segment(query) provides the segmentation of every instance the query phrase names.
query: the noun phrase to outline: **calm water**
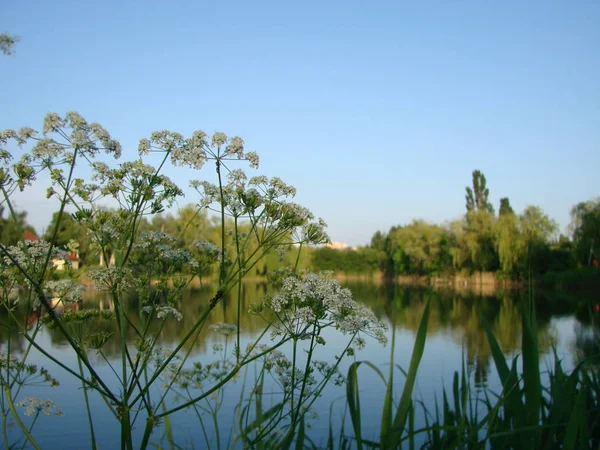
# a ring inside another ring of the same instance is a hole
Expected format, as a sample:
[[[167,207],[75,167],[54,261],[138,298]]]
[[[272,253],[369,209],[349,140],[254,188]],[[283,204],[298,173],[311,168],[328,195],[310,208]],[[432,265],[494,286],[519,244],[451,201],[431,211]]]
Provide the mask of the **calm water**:
[[[390,336],[394,327],[396,332],[395,363],[407,369],[415,337],[427,299],[432,300],[428,335],[425,352],[419,370],[415,396],[431,407],[441,394],[443,386],[449,386],[454,371],[460,370],[463,360],[468,367],[475,390],[496,389],[498,385],[488,344],[480,324],[478,311],[484,314],[492,325],[497,338],[508,358],[520,353],[521,325],[518,294],[506,292],[493,295],[482,295],[360,283],[349,283],[356,299],[363,302],[388,324]],[[553,360],[553,347],[568,369],[594,350],[593,343],[596,332],[594,321],[600,319],[594,311],[600,297],[571,297],[538,294],[535,299],[538,318],[541,368],[545,369]],[[62,382],[58,388],[28,387],[21,396],[33,395],[52,400],[65,412],[63,417],[40,417],[33,433],[43,449],[64,449],[89,448],[89,430],[81,386],[59,368],[50,364],[41,355],[33,353],[29,361],[46,367]],[[314,406],[317,418],[312,419],[309,434],[316,443],[324,445],[330,421],[336,426],[340,424],[344,403],[344,388],[330,386]],[[188,292],[180,307],[185,318],[180,322],[168,321],[160,334],[163,347],[173,346],[186,332],[201,312],[214,291],[209,287]],[[363,410],[369,412],[363,420],[364,436],[376,436],[385,387],[372,371],[362,368],[359,372]],[[117,448],[120,442],[119,426],[100,398],[92,394],[90,399],[96,434],[100,448],[108,449]],[[202,448],[206,446],[197,418],[192,411],[186,410],[171,416],[176,442],[186,448]],[[45,330],[38,336],[38,342],[64,363],[76,369],[77,364],[65,340],[55,331]],[[218,415],[222,433],[232,426],[234,409],[244,384],[242,376],[226,391]],[[216,359],[212,344],[221,343],[223,338],[206,328],[191,351],[191,360],[205,363]],[[356,360],[368,360],[379,366],[387,373],[391,349],[368,340],[366,349],[356,354]],[[334,356],[342,351],[347,339],[332,331],[324,335],[327,344],[316,359],[334,361]],[[261,318],[246,314],[241,322],[243,340],[242,347],[256,339],[265,326]],[[236,323],[235,301],[228,299],[213,310],[209,323]],[[243,310],[267,292],[264,285],[247,283],[243,289]],[[80,307],[107,309],[112,308],[111,302],[101,295],[90,293]],[[118,340],[112,339],[103,347],[107,361],[121,361]],[[115,379],[108,362],[98,355],[93,355],[93,361],[100,373],[108,379]],[[25,348],[25,341],[18,335],[10,335],[13,350]],[[163,427],[153,434],[151,442],[167,444]],[[5,349],[8,337],[6,327],[0,330],[0,345]],[[134,435],[140,437],[145,423],[141,417],[134,430]],[[395,388],[399,394],[404,383],[398,371]],[[113,323],[103,323],[106,332],[117,331]],[[342,368],[346,369],[352,360],[346,360]],[[330,419],[330,407],[333,403],[334,414]],[[345,427],[350,435],[349,420]]]

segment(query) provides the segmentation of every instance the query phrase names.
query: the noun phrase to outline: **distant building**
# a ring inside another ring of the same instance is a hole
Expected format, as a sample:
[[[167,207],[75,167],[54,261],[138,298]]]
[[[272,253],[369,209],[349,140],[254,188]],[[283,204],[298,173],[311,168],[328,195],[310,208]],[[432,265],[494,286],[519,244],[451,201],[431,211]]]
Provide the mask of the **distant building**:
[[[39,241],[39,239],[37,235],[34,232],[30,231],[26,230],[28,231],[24,231],[23,236],[24,240],[32,242]]]
[[[69,264],[76,271],[79,267],[80,259],[77,252],[73,252],[61,251],[59,256],[52,259],[52,263],[56,266],[56,270],[65,270],[65,264]]]
[[[331,243],[325,244],[325,247],[327,247],[338,250],[343,250],[351,248],[346,243],[334,241],[329,242]]]

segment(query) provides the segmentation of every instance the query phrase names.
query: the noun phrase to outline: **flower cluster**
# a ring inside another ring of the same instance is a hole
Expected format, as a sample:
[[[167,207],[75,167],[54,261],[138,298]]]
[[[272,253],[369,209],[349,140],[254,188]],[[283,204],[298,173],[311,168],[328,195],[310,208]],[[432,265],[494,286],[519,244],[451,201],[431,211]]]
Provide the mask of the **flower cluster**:
[[[27,416],[37,415],[41,413],[48,416],[53,415],[62,416],[63,412],[58,408],[52,400],[44,400],[36,397],[30,396],[25,399],[17,403],[17,406],[26,407],[25,414]]]
[[[20,242],[4,251],[3,260],[4,270],[8,270],[17,269],[14,273],[18,274],[18,279],[24,283],[30,285],[31,281],[25,274],[39,282],[42,274],[46,274],[53,270],[52,259],[59,256],[59,251],[48,242],[43,240],[35,241]]]
[[[131,269],[127,268],[113,266],[109,266],[94,270],[88,271],[87,276],[94,282],[95,290],[121,292],[128,291],[132,286],[131,279],[132,273]]]
[[[228,183],[221,187],[205,181],[192,181],[191,186],[201,195],[200,207],[207,208],[217,211],[222,207],[227,215],[238,218],[243,217],[248,218],[254,228],[265,230],[264,236],[274,236],[291,235],[296,243],[305,243],[320,244],[330,242],[325,230],[326,224],[320,219],[315,222],[313,214],[307,209],[295,203],[287,201],[297,193],[294,187],[286,184],[278,177],[268,178],[264,176],[253,177],[249,181],[243,171],[237,169],[229,172],[228,177]]]
[[[219,323],[212,324],[209,328],[217,333],[218,333],[226,337],[228,337],[236,333],[237,331],[237,326],[236,326],[232,324],[228,324],[219,322]]]
[[[181,134],[164,130],[152,133],[149,139],[141,139],[137,150],[141,157],[152,152],[160,152],[167,153],[174,166],[186,166],[198,170],[210,159],[231,159],[246,160],[250,163],[250,167],[258,167],[259,157],[255,152],[245,152],[243,140],[239,137],[228,138],[224,133],[218,132],[213,135],[210,142],[205,132],[199,130],[194,132],[191,138],[185,139]]]
[[[139,160],[124,163],[115,169],[111,169],[101,163],[94,166],[95,172],[93,179],[100,185],[100,192],[104,195],[110,196],[118,200],[125,209],[129,209],[141,204],[145,205],[141,213],[148,213],[152,214],[161,212],[172,205],[176,198],[183,195],[181,189],[166,176],[158,174],[155,168]]]
[[[355,302],[349,289],[341,287],[337,281],[332,279],[326,274],[317,274],[309,272],[304,272],[297,275],[291,275],[283,280],[279,292],[265,297],[259,302],[252,305],[250,309],[250,313],[259,314],[269,311],[275,313],[278,322],[273,324],[275,328],[272,337],[283,335],[291,336],[297,339],[305,339],[311,336],[314,329],[320,329],[329,326],[333,326],[344,334],[355,335],[365,334],[372,336],[380,342],[385,344],[387,340],[385,333],[386,327],[365,305]]]
[[[44,121],[42,137],[38,137],[38,133],[31,128],[25,127],[17,131],[11,130],[6,130],[0,133],[0,145],[5,145],[11,139],[15,141],[19,147],[23,147],[30,139],[35,142],[29,153],[24,154],[18,163],[14,164],[12,168],[14,176],[10,175],[8,169],[9,155],[6,150],[0,148],[0,157],[5,167],[0,170],[0,182],[7,192],[12,192],[13,188],[17,187],[22,190],[36,179],[37,170],[49,169],[53,185],[59,185],[64,189],[68,189],[63,170],[58,167],[63,164],[74,164],[76,153],[88,161],[102,151],[116,158],[121,156],[121,146],[119,142],[111,138],[110,134],[97,123],[88,124],[77,112],[69,112],[63,118],[55,113],[47,114]],[[50,188],[49,195],[54,195],[54,189]]]
[[[195,267],[197,265],[188,251],[173,247],[177,242],[176,238],[166,233],[160,232],[144,232],[133,247],[134,253],[134,263],[140,263],[144,262],[149,263],[158,262],[161,266],[172,267],[180,267],[184,264],[189,264]]]
[[[192,389],[203,391],[220,381],[231,372],[235,365],[232,361],[226,360],[218,360],[204,364],[200,362],[195,362],[189,367],[182,368],[179,360],[176,357],[168,367],[167,375],[163,381],[165,387],[169,386],[173,380],[180,388],[187,390]]]
[[[64,279],[62,280],[46,282],[44,286],[44,292],[46,296],[57,300],[64,305],[80,302],[82,298],[82,292],[86,289],[82,286],[74,283],[68,279]]]
[[[47,369],[38,366],[34,364],[26,364],[21,360],[11,355],[10,357],[4,352],[0,352],[0,382],[4,383],[3,378],[4,374],[10,373],[10,377],[16,380],[19,385],[32,384],[40,385],[41,384],[49,385],[51,387],[55,387],[60,385],[59,381],[50,375]]]
[[[183,317],[182,313],[178,310],[172,306],[168,305],[147,305],[142,308],[142,312],[149,314],[152,313],[153,310],[156,311],[156,315],[157,319],[161,320],[165,319],[170,316],[174,317],[176,320],[181,321]]]

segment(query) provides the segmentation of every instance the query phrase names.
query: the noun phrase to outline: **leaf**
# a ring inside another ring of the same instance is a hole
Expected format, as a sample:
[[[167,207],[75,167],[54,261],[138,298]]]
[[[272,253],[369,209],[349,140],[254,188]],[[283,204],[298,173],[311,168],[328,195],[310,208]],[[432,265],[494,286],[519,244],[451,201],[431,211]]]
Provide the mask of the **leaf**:
[[[425,347],[429,317],[431,298],[429,298],[426,305],[417,334],[408,371],[406,378],[405,384],[390,433],[389,438],[381,436],[385,441],[384,449],[390,449],[398,447],[400,443],[406,420],[411,408],[412,398],[412,393],[416,379],[417,372]]]

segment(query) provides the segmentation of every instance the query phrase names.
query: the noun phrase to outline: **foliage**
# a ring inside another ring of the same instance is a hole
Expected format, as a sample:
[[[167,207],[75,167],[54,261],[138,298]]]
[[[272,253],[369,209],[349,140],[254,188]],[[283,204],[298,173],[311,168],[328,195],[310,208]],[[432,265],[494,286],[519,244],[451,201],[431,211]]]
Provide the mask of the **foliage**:
[[[489,194],[489,189],[486,187],[487,183],[486,179],[482,172],[478,170],[474,170],[472,174],[472,187],[466,187],[466,208],[468,213],[475,211],[485,211],[493,213],[493,208],[491,204],[488,200]]]
[[[92,241],[85,228],[81,223],[76,220],[69,214],[60,214],[60,210],[53,214],[47,230],[43,237],[46,240],[50,240],[55,229],[57,230],[55,238],[55,245],[65,251],[73,240],[77,245],[79,255],[84,261],[91,257],[91,248]]]
[[[139,159],[115,165],[109,158],[121,156],[121,145],[98,123],[89,123],[73,111],[62,117],[53,113],[46,115],[41,134],[30,128],[0,132],[3,202],[12,210],[11,193],[29,188],[46,171],[51,181],[46,194],[61,202],[43,241],[0,243],[0,306],[8,318],[8,325],[26,341],[22,352],[8,345],[6,357],[0,360],[0,381],[4,394],[0,399],[0,409],[6,446],[8,420],[15,420],[26,444],[39,448],[31,429],[36,422],[25,424],[14,406],[20,403],[39,415],[52,406],[42,400],[17,400],[22,393],[17,383],[28,370],[27,359],[35,349],[79,383],[88,414],[92,449],[96,448],[95,425],[90,409],[89,396],[101,396],[109,414],[120,427],[122,448],[147,447],[162,423],[170,436],[169,415],[191,407],[201,416],[209,404],[209,415],[216,420],[225,386],[239,377],[242,370],[262,360],[263,369],[238,415],[241,425],[237,439],[246,444],[259,442],[269,435],[274,446],[289,447],[298,430],[304,430],[304,415],[330,380],[338,380],[338,366],[344,357],[353,353],[351,345],[364,346],[361,333],[372,334],[383,342],[383,326],[367,308],[354,302],[349,291],[319,275],[297,272],[304,247],[328,242],[323,221],[292,200],[296,190],[278,178],[248,177],[238,166],[245,163],[257,168],[259,156],[246,150],[242,139],[217,132],[210,138],[200,130],[188,137],[162,130],[139,142]],[[284,278],[271,284],[280,292],[264,298],[252,309],[266,320],[262,334],[245,348],[241,347],[243,279],[256,271],[267,256],[276,251],[283,259],[291,250],[296,255]],[[81,286],[71,279],[54,280],[52,259],[63,244],[73,248],[76,239],[83,251],[98,251],[106,265],[86,272],[94,287],[106,295],[112,310],[104,311],[81,308]],[[219,325],[215,332],[225,337],[222,357],[215,361],[194,361],[191,355],[216,308],[229,295],[236,300],[232,323]],[[161,171],[169,162],[173,167],[186,166],[198,171],[213,164],[214,182],[203,180],[190,182],[199,195],[199,203],[181,209],[177,217],[162,214],[182,196],[182,189]],[[215,265],[217,286],[210,299],[199,306],[202,314],[187,320],[182,311],[186,291],[195,278],[205,277]],[[267,424],[253,422],[249,409],[263,413],[260,397],[255,396],[270,368],[285,389],[278,402],[263,414],[270,418]],[[333,364],[323,364],[312,358],[323,343],[320,332],[329,327],[345,331],[347,345]],[[45,325],[63,341],[74,357],[62,360],[43,349],[35,338]],[[163,329],[175,326],[179,336],[168,350],[157,346]],[[285,361],[278,349],[285,344],[293,345],[293,359]],[[162,158],[158,168],[147,165],[143,159],[151,152]],[[9,147],[29,148],[15,164]],[[136,442],[131,430],[144,421],[141,442]],[[98,202],[109,197],[120,206],[110,211]],[[95,354],[112,369],[101,373]],[[25,291],[15,305],[14,291],[19,286]],[[117,324],[114,331],[107,330],[107,321]],[[283,436],[270,433],[275,429],[286,430]],[[207,211],[215,212],[217,219],[208,219]],[[92,168],[91,180],[81,177]],[[133,334],[137,345],[127,345]],[[112,350],[118,358],[107,358]],[[22,321],[22,314],[34,320]]]
[[[362,247],[355,249],[347,249],[341,250],[328,247],[321,247],[312,252],[311,266],[314,270],[321,271],[330,271],[341,272],[347,274],[366,274],[370,275],[379,271],[384,253],[374,248],[366,247]]]
[[[593,259],[600,260],[600,197],[586,202],[579,203],[572,208],[571,213],[571,228],[575,245],[575,254],[576,260],[579,264],[590,265]]]
[[[409,225],[402,227],[393,227],[388,234],[388,250],[394,263],[396,272],[421,275],[438,273],[444,266],[449,264],[451,258],[448,243],[447,231],[436,225],[430,224],[420,220],[415,220]]]
[[[568,270],[573,267],[573,250],[567,239],[556,241],[557,224],[537,206],[528,206],[519,216],[513,211],[508,198],[502,198],[498,216],[494,215],[489,199],[489,189],[484,175],[476,169],[473,173],[473,187],[466,187],[466,203],[467,211],[464,217],[450,222],[443,227],[420,220],[415,220],[409,225],[392,227],[387,234],[376,232],[372,239],[371,247],[386,252],[380,259],[380,269],[385,273],[427,276],[451,275],[455,272],[499,272],[500,276],[515,279],[525,279],[531,276],[538,276],[550,271]],[[588,202],[573,210],[575,235],[579,237],[579,255],[590,251],[589,246],[597,234],[595,218],[599,213]],[[333,270],[341,268],[331,264],[326,267]]]
[[[513,208],[511,207],[509,199],[505,197],[500,199],[500,203],[499,214],[500,217],[507,215],[513,215],[515,214]]]
[[[25,231],[29,231],[35,234],[35,231],[33,227],[27,223],[26,219],[27,213],[23,211],[23,212],[12,211],[9,215],[9,217],[4,217],[4,207],[0,205],[0,243],[7,245],[14,245],[23,239],[23,234]]]
[[[408,372],[402,371],[406,378],[405,386],[393,421],[392,414],[395,370],[393,340],[388,377],[384,376],[380,369],[364,361],[357,361],[349,368],[346,400],[352,424],[352,435],[340,438],[340,444],[354,438],[358,447],[390,449],[402,448],[405,442],[412,449],[418,439],[422,443],[420,448],[445,449],[481,448],[502,449],[563,448],[597,448],[600,442],[600,380],[595,370],[587,365],[592,359],[586,359],[569,374],[564,370],[558,355],[554,354],[554,364],[545,376],[539,369],[539,347],[537,321],[530,302],[525,301],[520,312],[522,356],[515,356],[509,365],[491,328],[482,314],[481,319],[502,387],[500,392],[478,391],[471,387],[471,375],[465,367],[454,373],[451,390],[443,389],[441,401],[430,409],[422,403],[412,401],[413,382],[424,350],[427,326],[430,315],[428,302],[421,319]],[[360,405],[357,370],[362,363],[368,366],[383,380],[386,387],[385,395],[382,401],[382,420],[381,431],[375,439],[367,440],[362,436],[361,417],[365,411]],[[415,417],[420,411],[424,416],[425,427],[415,429]],[[544,384],[543,377],[548,376],[549,384]],[[519,359],[523,363],[519,370]]]

